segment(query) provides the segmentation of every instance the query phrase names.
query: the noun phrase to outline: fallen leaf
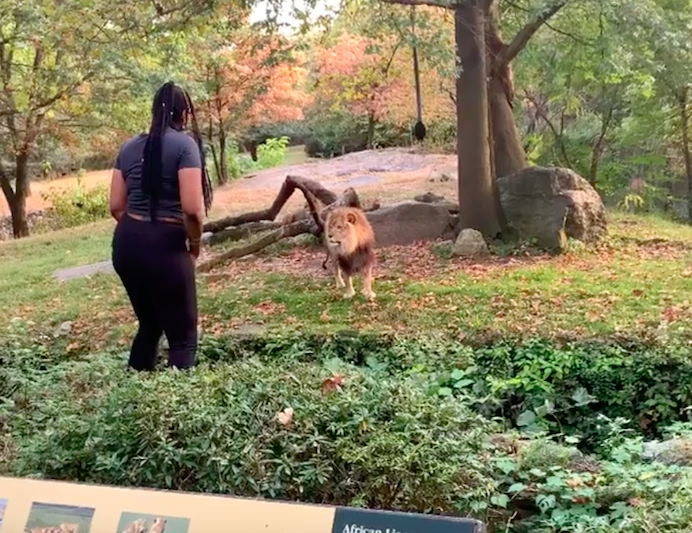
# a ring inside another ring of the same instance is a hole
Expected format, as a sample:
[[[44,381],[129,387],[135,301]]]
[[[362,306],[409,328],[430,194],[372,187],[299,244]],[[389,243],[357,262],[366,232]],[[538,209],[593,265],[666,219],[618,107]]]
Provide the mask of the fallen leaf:
[[[285,427],[289,427],[292,423],[294,411],[293,409],[289,407],[277,413],[276,417],[277,421]]]
[[[341,390],[342,386],[343,386],[345,381],[345,377],[341,374],[334,374],[333,376],[323,381],[321,387],[321,391],[324,396],[329,393],[337,390]]]

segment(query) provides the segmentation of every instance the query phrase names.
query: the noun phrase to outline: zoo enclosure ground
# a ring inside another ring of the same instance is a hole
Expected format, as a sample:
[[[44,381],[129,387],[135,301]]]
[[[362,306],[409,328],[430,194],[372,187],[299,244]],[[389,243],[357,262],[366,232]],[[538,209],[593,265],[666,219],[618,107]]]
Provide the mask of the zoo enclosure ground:
[[[284,166],[256,172],[216,189],[213,216],[265,207],[274,199],[288,172],[319,179],[336,191],[355,179],[357,191],[366,193],[366,197],[377,197],[385,200],[392,197],[390,191],[395,190],[394,198],[401,192],[415,193],[431,191],[454,195],[454,181],[442,182],[429,182],[431,178],[445,174],[452,176],[456,171],[456,156],[410,154],[406,149],[362,152],[331,160],[317,160],[308,158],[301,146],[289,147]],[[27,211],[33,212],[50,207],[50,202],[41,196],[45,193],[77,187],[79,177],[74,175],[52,180],[33,181],[31,185],[31,194],[27,199]],[[81,179],[87,190],[110,184],[110,169],[86,173]],[[9,216],[10,212],[4,196],[0,196],[0,217]],[[302,200],[296,196],[288,204],[289,209],[300,205]]]
[[[201,322],[206,333],[219,334],[270,329],[302,329],[328,332],[346,328],[408,333],[433,331],[461,338],[494,336],[588,337],[686,335],[692,331],[689,293],[692,288],[692,228],[653,217],[628,216],[611,213],[611,237],[596,249],[575,247],[561,257],[528,254],[508,255],[509,250],[497,249],[495,255],[481,262],[447,258],[446,252],[430,243],[379,250],[375,284],[378,301],[372,304],[359,300],[343,302],[328,272],[322,269],[323,252],[310,236],[298,237],[296,246],[283,241],[253,256],[227,264],[199,277]],[[55,270],[109,259],[113,222],[109,221],[0,244],[0,319],[4,324],[18,316],[32,322],[35,330],[52,334],[65,321],[73,323],[69,333],[56,336],[70,350],[93,350],[115,343],[126,344],[135,324],[127,299],[115,276],[104,274],[59,283],[52,275]],[[351,183],[364,200],[396,201],[429,191],[454,198],[454,156],[417,154],[405,149],[360,152],[332,160],[304,161],[290,166],[260,171],[250,178],[238,180],[218,190],[212,217],[268,207],[288,173],[308,176],[339,192]],[[303,200],[296,194],[288,209],[301,205]]]
[[[692,310],[689,295],[692,290],[692,228],[651,217],[638,217],[612,214],[610,239],[596,250],[574,249],[557,259],[545,255],[495,256],[483,261],[448,259],[431,244],[379,250],[375,284],[378,300],[372,304],[358,298],[343,302],[328,272],[321,269],[324,253],[310,238],[298,239],[298,244],[280,243],[259,254],[231,263],[199,277],[199,301],[202,326],[206,334],[219,335],[247,332],[298,330],[328,333],[344,329],[406,334],[435,333],[470,340],[497,336],[523,338],[609,338],[621,336],[654,339],[671,335],[692,336]],[[50,342],[64,345],[68,352],[91,351],[114,345],[127,345],[136,322],[117,277],[105,274],[60,283],[51,276],[54,270],[109,258],[112,222],[96,224],[0,245],[0,322],[7,324],[16,317],[29,321],[36,333],[46,333]],[[71,321],[70,331],[59,333],[60,324]]]

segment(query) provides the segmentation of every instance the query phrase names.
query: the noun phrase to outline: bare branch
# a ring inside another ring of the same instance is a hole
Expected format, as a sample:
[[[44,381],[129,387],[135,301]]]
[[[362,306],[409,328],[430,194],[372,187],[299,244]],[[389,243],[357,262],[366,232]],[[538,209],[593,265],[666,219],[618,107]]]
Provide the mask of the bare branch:
[[[452,0],[444,1],[446,0],[383,0],[385,3],[402,5],[413,6],[428,6],[441,8],[448,9],[454,9],[456,3]]]
[[[197,266],[197,271],[202,272],[206,272],[223,263],[230,259],[238,258],[253,254],[282,239],[312,232],[313,222],[307,218],[286,226],[283,226],[261,238],[243,247],[232,248],[221,254]]]
[[[516,35],[509,45],[504,48],[497,56],[492,67],[494,72],[496,72],[504,67],[514,60],[519,53],[524,49],[529,41],[538,30],[553,16],[569,2],[569,0],[556,0],[555,3],[541,11],[534,20],[525,25]]]

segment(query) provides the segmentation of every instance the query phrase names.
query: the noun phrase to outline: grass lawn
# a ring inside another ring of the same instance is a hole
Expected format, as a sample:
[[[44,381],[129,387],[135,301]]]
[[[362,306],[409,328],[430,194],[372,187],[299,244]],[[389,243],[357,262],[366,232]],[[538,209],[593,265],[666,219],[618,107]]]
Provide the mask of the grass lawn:
[[[224,334],[248,328],[326,332],[354,329],[410,334],[435,332],[461,339],[475,339],[489,336],[562,338],[613,337],[659,338],[668,334],[687,337],[691,331],[692,253],[692,228],[653,217],[611,214],[610,238],[595,250],[576,246],[562,257],[502,255],[502,251],[484,262],[448,259],[431,244],[380,250],[375,288],[378,302],[369,304],[359,295],[352,301],[343,301],[329,274],[321,268],[324,252],[305,239],[293,247],[283,242],[259,255],[223,266],[199,278],[201,323],[206,333]],[[0,319],[5,323],[18,316],[32,322],[35,330],[51,334],[64,320],[74,322],[67,342],[71,349],[95,349],[116,343],[127,344],[135,320],[118,279],[111,274],[59,282],[52,277],[53,270],[108,259],[113,223],[109,221],[0,245]]]
[[[479,516],[491,533],[537,531],[545,533],[687,531],[692,515],[692,467],[652,462],[642,456],[640,437],[660,438],[672,423],[687,422],[682,429],[692,439],[689,409],[692,399],[692,367],[685,344],[690,337],[692,228],[657,218],[611,214],[611,236],[596,249],[573,244],[569,252],[558,257],[512,253],[501,249],[484,261],[451,259],[434,243],[378,251],[377,302],[343,301],[330,276],[320,268],[325,253],[307,238],[279,245],[199,277],[201,317],[205,333],[223,337],[234,332],[304,332],[303,336],[208,340],[200,351],[200,364],[194,372],[125,373],[126,352],[136,321],[116,276],[102,275],[60,283],[51,276],[54,270],[109,258],[112,221],[0,245],[0,318],[5,324],[21,316],[34,331],[0,339],[0,412],[0,474],[30,476],[352,506]],[[388,348],[376,335],[312,341],[311,335],[354,329],[398,336]],[[621,337],[656,342],[646,346],[550,342],[564,338],[612,340]],[[491,336],[510,340],[472,348],[449,340],[482,341]],[[63,321],[73,322],[68,334],[56,334]]]

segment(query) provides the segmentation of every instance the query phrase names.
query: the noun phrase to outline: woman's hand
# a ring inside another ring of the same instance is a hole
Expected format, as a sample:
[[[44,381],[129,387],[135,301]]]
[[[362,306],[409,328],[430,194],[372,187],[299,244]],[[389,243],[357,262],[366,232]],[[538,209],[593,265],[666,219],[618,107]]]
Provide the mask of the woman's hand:
[[[199,256],[200,250],[200,239],[188,239],[188,250],[193,260],[194,265]]]

